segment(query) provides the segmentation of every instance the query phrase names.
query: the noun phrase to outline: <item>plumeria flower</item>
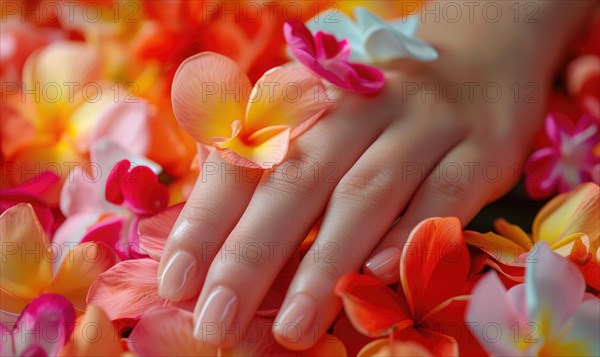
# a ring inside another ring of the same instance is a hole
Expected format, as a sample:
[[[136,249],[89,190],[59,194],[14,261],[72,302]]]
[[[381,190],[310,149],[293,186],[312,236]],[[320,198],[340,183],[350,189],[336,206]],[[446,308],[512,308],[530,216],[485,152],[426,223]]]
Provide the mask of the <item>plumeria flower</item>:
[[[0,332],[2,340],[0,347],[0,356],[17,356],[21,357],[32,356],[56,356],[62,348],[70,339],[75,323],[75,311],[71,303],[62,296],[54,294],[43,294],[30,302],[24,309],[14,325],[10,327],[0,324]]]
[[[420,21],[419,15],[414,15],[409,17],[387,22],[363,7],[356,7],[354,11],[356,23],[342,12],[337,10],[329,10],[318,14],[306,23],[312,33],[323,32],[331,34],[339,40],[346,39],[352,50],[349,60],[364,63],[371,63],[386,62],[401,58],[411,58],[422,61],[430,61],[438,59],[438,53],[433,47],[415,37]]]
[[[475,336],[489,353],[498,356],[574,356],[596,356],[600,355],[600,300],[590,294],[585,294],[586,285],[582,275],[572,262],[553,252],[545,241],[536,245],[535,254],[530,255],[527,263],[525,283],[513,286],[507,292],[495,272],[490,273],[480,280],[473,290],[466,317],[467,322],[474,328]],[[484,330],[486,326],[494,326],[495,335],[491,335]]]
[[[265,73],[252,88],[246,75],[238,65],[227,57],[209,52],[204,52],[189,58],[181,64],[175,76],[172,89],[173,108],[178,121],[182,128],[199,143],[214,146],[221,157],[231,164],[251,168],[269,168],[281,162],[287,153],[289,142],[309,128],[331,105],[319,80],[309,72],[300,68],[274,68]]]
[[[575,262],[585,277],[586,282],[595,289],[600,290],[599,260],[598,256],[600,241],[600,222],[597,215],[600,210],[600,187],[592,182],[581,185],[571,192],[556,196],[543,207],[536,216],[534,221],[531,235],[526,234],[520,227],[510,224],[502,219],[495,221],[495,227],[498,234],[490,232],[484,234],[466,230],[465,235],[467,243],[484,251],[489,257],[487,264],[507,278],[518,282],[522,282],[528,254],[535,254],[536,243],[545,242],[558,254],[568,258]]]
[[[331,34],[319,31],[313,36],[307,27],[300,21],[293,21],[284,23],[284,35],[290,50],[295,59],[316,74],[343,89],[363,94],[375,93],[381,90],[386,82],[383,72],[377,68],[359,63],[352,62],[348,60],[353,50],[347,38],[339,41]]]
[[[537,199],[548,197],[558,189],[559,192],[567,192],[583,182],[592,181],[600,156],[594,151],[600,142],[600,124],[589,115],[583,115],[575,124],[567,117],[560,113],[550,113],[546,118],[545,127],[546,135],[549,140],[549,146],[540,149],[533,153],[529,159],[525,182],[527,191],[530,197]]]
[[[67,297],[78,311],[85,311],[87,293],[90,286],[101,273],[116,263],[112,249],[102,242],[87,242],[79,244],[60,244],[56,241],[50,242],[35,214],[33,207],[29,204],[21,203],[6,210],[0,217],[0,244],[2,248],[2,259],[0,263],[0,305],[3,321],[20,312],[32,300],[44,293],[55,293]]]
[[[447,356],[457,356],[459,352],[465,355],[481,354],[480,347],[472,342],[472,337],[467,326],[463,324],[463,319],[469,286],[466,282],[470,266],[470,257],[464,239],[460,222],[455,218],[432,218],[422,222],[412,231],[403,250],[399,266],[401,282],[396,292],[372,276],[355,274],[346,275],[337,283],[336,292],[342,299],[346,313],[355,328],[367,336],[380,338],[370,343],[362,349],[374,354],[382,349],[392,348],[393,342],[415,342],[424,346],[432,355]]]

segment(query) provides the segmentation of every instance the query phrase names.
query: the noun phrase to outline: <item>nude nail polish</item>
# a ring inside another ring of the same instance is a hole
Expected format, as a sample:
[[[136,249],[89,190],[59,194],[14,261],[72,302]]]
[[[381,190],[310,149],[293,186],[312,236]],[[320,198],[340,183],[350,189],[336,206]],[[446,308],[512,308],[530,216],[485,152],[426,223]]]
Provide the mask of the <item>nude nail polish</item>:
[[[195,257],[191,254],[185,251],[177,250],[173,254],[165,266],[159,279],[158,290],[158,294],[162,297],[166,299],[177,301],[181,300],[184,297],[185,291],[192,277],[196,272],[198,263]]]
[[[223,286],[217,286],[211,290],[199,313],[194,330],[194,335],[196,339],[209,343],[216,346],[222,346],[225,342],[225,337],[233,331],[239,307],[239,300],[237,294],[230,288]]]
[[[390,247],[381,251],[370,259],[369,259],[365,265],[365,272],[378,278],[385,283],[392,283],[398,281],[399,277],[399,266],[401,254],[401,249],[394,247]]]
[[[282,337],[287,340],[292,342],[296,342],[303,336],[312,336],[312,329],[314,326],[317,315],[317,304],[314,298],[303,293],[298,293],[293,296],[283,309],[279,316],[277,328]]]

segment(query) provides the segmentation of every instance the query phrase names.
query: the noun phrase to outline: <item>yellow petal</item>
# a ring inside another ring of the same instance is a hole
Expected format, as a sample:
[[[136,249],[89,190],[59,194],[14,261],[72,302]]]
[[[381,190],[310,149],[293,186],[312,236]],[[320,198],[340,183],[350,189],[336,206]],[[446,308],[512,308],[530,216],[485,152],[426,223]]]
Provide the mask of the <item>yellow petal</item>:
[[[212,144],[211,137],[229,137],[231,125],[235,120],[243,120],[251,86],[249,80],[244,72],[237,64],[227,57],[210,52],[203,52],[187,59],[180,66],[175,76],[172,87],[172,99],[174,113],[180,125],[192,138],[201,143],[208,145]]]
[[[518,256],[528,251],[515,242],[507,238],[492,232],[488,232],[483,234],[481,233],[470,231],[465,231],[464,234],[466,243],[479,248],[497,260],[508,265],[518,263]]]
[[[325,90],[320,80],[308,71],[301,68],[288,68],[278,67],[270,70],[263,75],[256,84],[251,93],[246,115],[245,130],[250,133],[272,126],[281,126],[285,125],[291,127],[291,140],[311,126],[332,104],[325,95]]]
[[[62,295],[69,299],[77,310],[85,311],[86,307],[86,299],[89,288],[99,275],[115,264],[115,257],[112,249],[105,244],[100,242],[87,242],[78,245],[74,248],[64,252],[63,259],[49,291],[50,292]]]
[[[104,356],[108,357],[115,356],[120,356],[123,352],[119,337],[116,332],[116,329],[102,309],[93,305],[89,305],[84,314],[78,319],[71,339],[60,352],[58,356]]]
[[[79,90],[86,90],[88,84],[99,77],[101,73],[100,58],[98,51],[83,42],[75,42],[61,41],[52,44],[33,54],[27,59],[23,71],[25,90],[31,91],[26,96],[26,100],[30,100],[36,103],[38,114],[37,127],[50,131],[60,130],[62,123],[58,123],[58,115],[64,107],[73,103],[75,95]],[[110,95],[108,92],[103,95]]]
[[[545,241],[551,246],[576,233],[583,233],[588,236],[590,243],[590,251],[594,252],[597,250],[600,238],[600,221],[599,217],[600,207],[600,187],[594,183],[589,182],[581,185],[568,193],[558,195],[545,205],[536,216],[533,225],[533,238],[534,242]]]
[[[236,128],[240,124],[234,124],[234,137],[225,141],[215,143],[219,155],[226,161],[234,165],[252,168],[270,168],[284,160],[289,145],[290,129],[288,126],[274,126],[263,129],[256,132],[245,139]]]
[[[54,256],[49,247],[49,240],[39,222],[31,205],[22,203],[14,206],[5,211],[0,217],[0,267],[0,288],[11,294],[23,299],[32,299],[38,296],[42,290],[50,285],[52,278],[52,261]]]
[[[497,232],[501,235],[516,243],[525,250],[528,251],[532,248],[533,244],[532,238],[526,233],[517,225],[511,224],[504,219],[501,218],[494,221],[494,227]]]

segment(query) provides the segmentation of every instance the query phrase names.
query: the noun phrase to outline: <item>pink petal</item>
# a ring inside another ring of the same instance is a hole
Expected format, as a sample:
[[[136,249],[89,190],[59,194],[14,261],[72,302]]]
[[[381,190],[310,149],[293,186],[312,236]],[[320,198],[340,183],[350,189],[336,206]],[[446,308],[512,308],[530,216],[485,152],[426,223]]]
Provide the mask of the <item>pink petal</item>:
[[[178,217],[185,203],[183,202],[167,208],[153,216],[142,218],[139,223],[138,228],[141,250],[150,256],[154,260],[160,260],[166,241],[174,224]]]
[[[564,343],[569,343],[576,344],[581,355],[596,356],[600,355],[600,339],[597,337],[600,336],[600,324],[597,322],[600,321],[600,299],[593,297],[583,301],[579,306],[569,322],[570,328],[567,336],[563,337]]]
[[[69,301],[60,295],[52,294],[44,294],[33,300],[25,309],[17,321],[12,334],[15,342],[15,351],[17,355],[26,355],[35,351],[43,352],[48,356],[52,356],[57,355],[60,350],[69,339],[73,330],[75,321],[75,310]]]
[[[568,134],[569,136],[573,133],[574,127],[573,122],[570,118],[563,114],[559,112],[553,112],[548,114],[545,121],[545,127],[548,137],[554,145],[558,146],[562,143],[562,139],[561,135]]]
[[[218,349],[193,337],[194,325],[192,313],[181,309],[170,307],[158,307],[144,314],[130,335],[128,341],[128,345],[129,349],[138,355],[143,356],[218,356]]]
[[[43,199],[46,200],[50,199],[47,197],[57,186],[61,186],[60,185],[61,178],[55,173],[51,171],[45,171],[37,175],[33,178],[26,181],[19,185],[18,188],[34,194],[39,196]],[[52,204],[51,202],[48,203]]]
[[[82,243],[87,242],[101,242],[112,248],[116,253],[116,248],[121,238],[121,233],[124,227],[125,218],[120,216],[113,216],[101,220],[92,226],[83,237],[80,242]]]
[[[518,311],[511,305],[511,301],[508,300],[506,291],[495,272],[490,272],[477,283],[473,290],[470,302],[467,309],[466,320],[467,324],[473,327],[473,333],[486,350],[491,354],[500,356],[504,355],[515,356],[520,354],[519,348],[514,342],[514,326],[523,327],[518,315]],[[486,326],[489,330],[483,331]],[[519,301],[520,305],[525,303]]]
[[[231,123],[235,120],[240,120],[244,118],[248,95],[251,89],[250,81],[237,63],[227,57],[211,52],[203,52],[185,60],[180,66],[173,81],[172,92],[173,110],[180,125],[192,138],[201,143],[208,145],[212,144],[212,137],[225,137],[229,134]]]
[[[549,328],[550,335],[555,335],[575,312],[582,300],[586,289],[585,280],[575,264],[568,259],[553,252],[546,242],[540,242],[534,246],[528,257],[525,282],[526,286],[526,299],[529,316],[532,321],[542,321],[538,319],[544,318],[544,324],[548,323],[551,326],[544,326],[540,328]],[[551,316],[551,321],[546,320],[547,316]]]
[[[106,272],[102,273],[91,287],[88,294],[87,303],[96,305],[102,308],[112,320],[127,318],[135,319],[139,318],[146,312],[155,307],[165,306],[166,300],[158,295],[157,275],[158,271],[158,261],[147,258],[135,260],[129,260],[118,263]],[[195,303],[195,298],[181,303],[186,306]]]
[[[92,132],[91,143],[95,142],[101,138],[106,138],[115,143],[127,148],[130,152],[140,155],[145,155],[148,149],[150,137],[149,128],[149,107],[147,101],[135,98],[135,102],[127,102],[121,101],[112,103],[102,111]]]
[[[101,195],[101,190],[100,183],[94,180],[96,174],[103,175],[107,174],[101,172],[85,173],[80,167],[76,167],[71,173],[62,188],[60,196],[60,207],[61,211],[66,217],[85,212],[96,212],[103,209],[103,201]]]

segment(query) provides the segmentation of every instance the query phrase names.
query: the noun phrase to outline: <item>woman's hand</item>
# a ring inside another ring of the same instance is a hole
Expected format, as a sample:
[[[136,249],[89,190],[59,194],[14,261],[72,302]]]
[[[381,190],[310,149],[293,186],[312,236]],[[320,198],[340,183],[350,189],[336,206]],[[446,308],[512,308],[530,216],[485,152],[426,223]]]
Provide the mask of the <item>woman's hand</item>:
[[[189,299],[200,292],[195,311],[197,337],[212,344],[226,345],[239,341],[244,327],[251,319],[293,248],[298,246],[316,222],[324,217],[311,253],[305,256],[293,280],[274,326],[275,339],[288,348],[305,349],[316,343],[340,310],[340,302],[333,294],[334,286],[343,274],[362,269],[390,283],[397,281],[400,252],[410,230],[423,219],[435,216],[457,216],[465,225],[485,205],[508,191],[516,182],[532,137],[541,124],[545,93],[549,86],[550,71],[560,49],[547,48],[546,55],[536,55],[543,65],[531,59],[540,48],[528,46],[526,37],[521,49],[517,32],[489,28],[489,24],[452,24],[443,22],[423,26],[421,37],[433,44],[440,52],[440,60],[429,65],[404,60],[386,69],[387,85],[379,95],[369,98],[343,93],[333,110],[292,143],[285,162],[271,170],[265,172],[231,167],[212,151],[203,167],[203,171],[168,240],[161,262],[159,274],[159,294],[173,300]]]

